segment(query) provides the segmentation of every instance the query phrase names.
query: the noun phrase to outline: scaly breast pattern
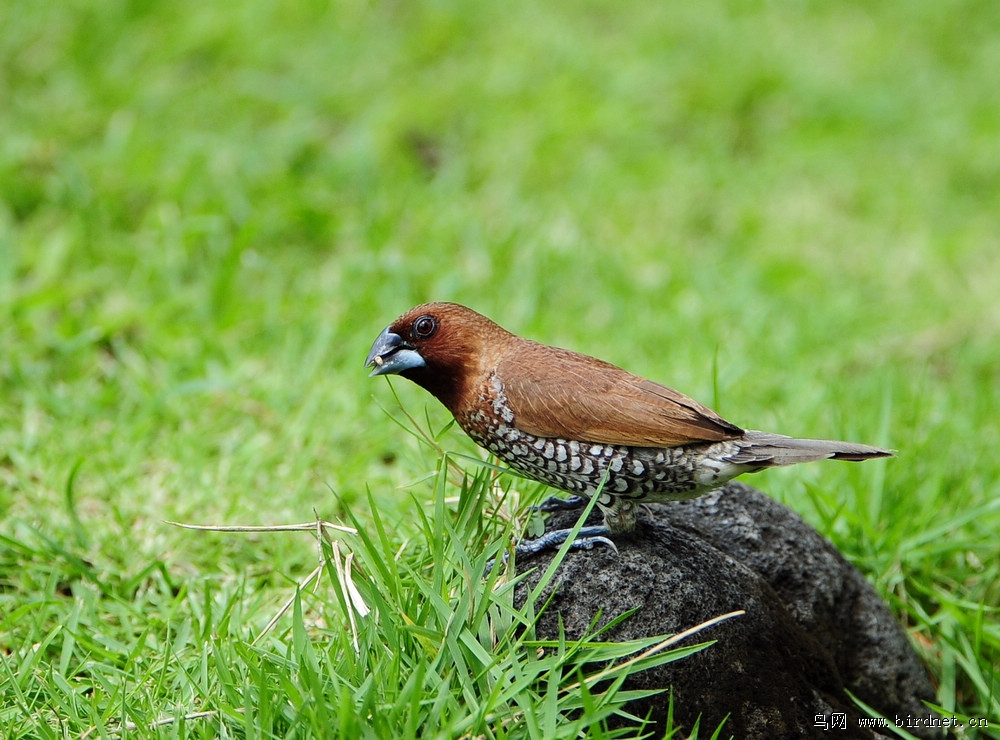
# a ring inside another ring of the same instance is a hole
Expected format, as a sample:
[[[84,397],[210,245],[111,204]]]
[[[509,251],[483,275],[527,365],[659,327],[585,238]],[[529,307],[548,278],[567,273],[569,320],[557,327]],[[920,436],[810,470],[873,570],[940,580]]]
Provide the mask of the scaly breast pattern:
[[[532,435],[517,428],[516,415],[507,402],[502,383],[494,373],[483,383],[474,409],[457,416],[458,423],[474,441],[526,477],[565,491],[588,496],[594,494],[607,474],[601,500],[602,508],[612,505],[612,498],[636,499],[652,502],[690,498],[714,489],[739,472],[724,459],[740,450],[738,444],[731,441],[690,445],[668,448],[634,447]]]

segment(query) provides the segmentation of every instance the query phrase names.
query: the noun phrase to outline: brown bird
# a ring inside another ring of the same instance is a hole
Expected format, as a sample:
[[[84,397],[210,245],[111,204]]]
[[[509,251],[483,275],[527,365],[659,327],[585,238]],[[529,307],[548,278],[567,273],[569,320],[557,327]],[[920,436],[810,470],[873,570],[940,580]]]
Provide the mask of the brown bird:
[[[602,360],[517,337],[487,318],[454,302],[418,305],[387,327],[376,339],[365,364],[374,367],[371,375],[400,374],[437,396],[471,438],[523,476],[575,495],[561,503],[545,502],[544,510],[582,505],[600,490],[597,505],[604,514],[604,526],[583,528],[573,546],[588,549],[598,542],[614,546],[606,536],[634,530],[638,504],[693,498],[713,490],[739,475],[767,468],[825,459],[857,461],[893,455],[889,450],[857,443],[793,438],[777,434],[745,430],[721,418],[716,412],[672,389],[637,376]],[[560,530],[517,546],[518,553],[532,553],[564,542],[570,530]]]

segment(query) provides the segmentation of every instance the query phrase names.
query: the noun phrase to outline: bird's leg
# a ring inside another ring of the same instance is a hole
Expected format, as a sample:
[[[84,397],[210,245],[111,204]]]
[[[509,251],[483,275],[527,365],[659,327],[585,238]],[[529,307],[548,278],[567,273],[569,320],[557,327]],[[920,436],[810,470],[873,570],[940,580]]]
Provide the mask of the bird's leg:
[[[545,512],[550,512],[575,509],[584,506],[588,503],[588,498],[582,496],[572,495],[567,498],[563,498],[553,495],[531,508],[536,511]]]

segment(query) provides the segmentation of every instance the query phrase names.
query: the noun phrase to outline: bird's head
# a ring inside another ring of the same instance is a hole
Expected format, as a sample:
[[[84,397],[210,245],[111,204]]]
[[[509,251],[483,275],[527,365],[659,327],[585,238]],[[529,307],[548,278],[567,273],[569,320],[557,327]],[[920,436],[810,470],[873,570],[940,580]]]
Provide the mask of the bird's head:
[[[454,412],[470,387],[486,368],[495,367],[498,354],[513,336],[487,318],[463,306],[452,303],[428,303],[413,308],[384,329],[375,341],[366,359],[366,367],[372,367],[371,376],[398,374],[415,382],[433,394]]]

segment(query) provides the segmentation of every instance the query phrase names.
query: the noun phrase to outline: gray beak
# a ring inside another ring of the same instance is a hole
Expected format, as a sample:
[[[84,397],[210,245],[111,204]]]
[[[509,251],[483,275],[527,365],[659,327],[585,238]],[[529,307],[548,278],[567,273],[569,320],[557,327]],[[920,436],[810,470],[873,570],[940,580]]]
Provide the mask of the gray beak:
[[[369,377],[391,374],[397,374],[409,369],[425,366],[425,361],[416,349],[405,342],[401,336],[390,331],[388,326],[376,339],[366,360],[365,367],[374,367]]]

